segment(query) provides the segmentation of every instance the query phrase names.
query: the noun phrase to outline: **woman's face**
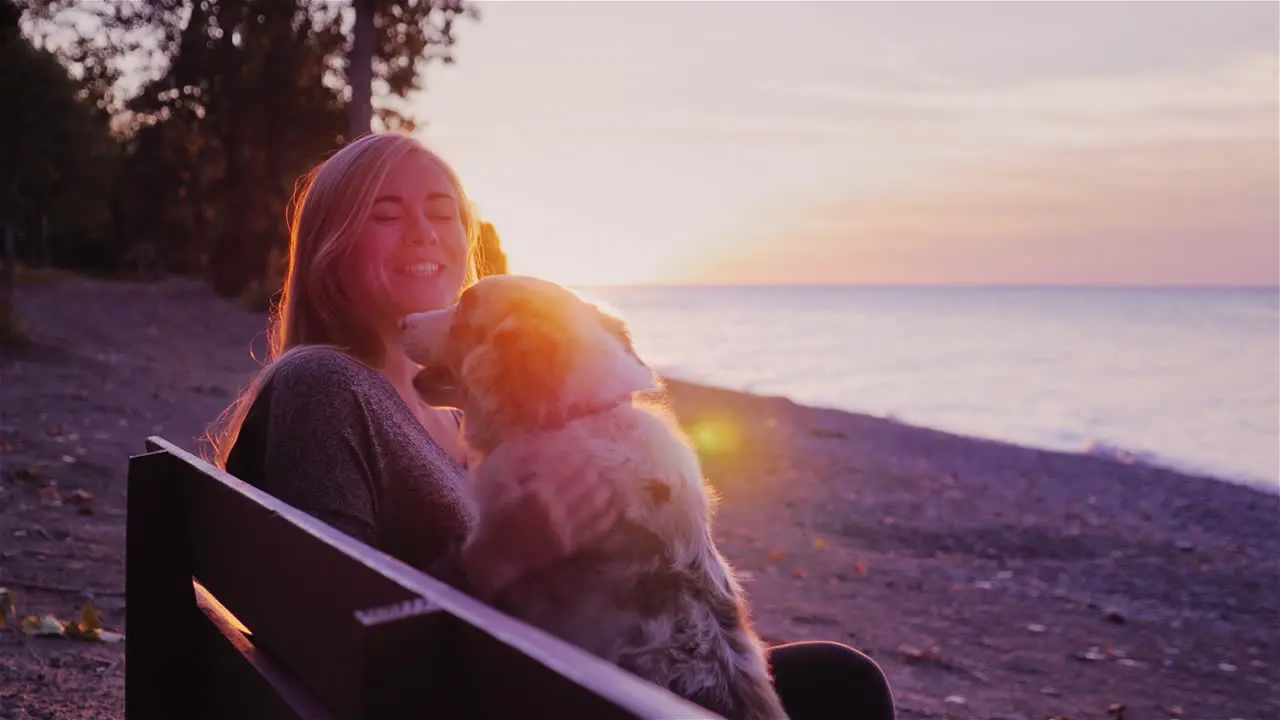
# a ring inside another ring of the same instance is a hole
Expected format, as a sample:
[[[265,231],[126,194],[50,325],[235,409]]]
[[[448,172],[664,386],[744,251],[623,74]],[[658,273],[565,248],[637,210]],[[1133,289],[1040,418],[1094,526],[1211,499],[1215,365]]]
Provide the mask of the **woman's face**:
[[[444,308],[457,300],[466,275],[467,239],[457,195],[447,174],[433,159],[422,153],[411,153],[391,167],[377,192],[369,215],[357,233],[349,266],[344,271],[344,284],[350,300],[379,328],[396,328],[400,318],[410,313]]]

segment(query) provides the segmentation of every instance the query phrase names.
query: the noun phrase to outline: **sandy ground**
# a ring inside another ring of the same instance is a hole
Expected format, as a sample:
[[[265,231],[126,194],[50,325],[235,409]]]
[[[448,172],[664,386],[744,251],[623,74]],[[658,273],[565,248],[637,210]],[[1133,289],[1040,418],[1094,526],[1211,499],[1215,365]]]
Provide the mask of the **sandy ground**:
[[[1089,457],[1038,451],[924,430],[880,419],[675,382],[671,384],[673,403],[687,429],[702,443],[706,472],[722,496],[717,532],[728,558],[746,574],[758,628],[770,642],[828,638],[854,644],[882,663],[903,718],[1275,718],[1280,709],[1280,498],[1228,483]],[[122,630],[126,460],[153,433],[198,450],[196,439],[256,367],[249,347],[261,347],[264,318],[214,298],[197,283],[181,280],[134,284],[67,279],[21,286],[17,305],[31,342],[0,352],[0,585],[15,592],[20,615],[51,612],[68,619],[91,597],[107,626]],[[0,718],[117,718],[123,715],[124,644],[95,644],[26,636],[10,627],[0,630]]]

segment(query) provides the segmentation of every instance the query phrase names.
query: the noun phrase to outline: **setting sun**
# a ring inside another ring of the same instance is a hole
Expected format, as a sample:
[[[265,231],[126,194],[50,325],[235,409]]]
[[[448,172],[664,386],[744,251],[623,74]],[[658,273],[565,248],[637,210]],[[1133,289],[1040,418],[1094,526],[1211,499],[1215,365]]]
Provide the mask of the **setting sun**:
[[[742,199],[729,194],[735,185],[723,182],[707,186],[712,179],[692,172],[674,176],[663,162],[644,162],[645,148],[592,147],[593,152],[579,156],[529,158],[520,164],[491,161],[487,152],[473,153],[462,145],[447,155],[468,181],[467,189],[484,217],[497,227],[513,273],[533,275],[571,285],[641,284],[694,281],[706,274],[704,270],[733,246],[742,213],[735,204]],[[507,143],[498,142],[487,150],[498,153]],[[661,157],[661,148],[651,148],[649,158]],[[557,166],[556,172],[543,174],[543,168]]]

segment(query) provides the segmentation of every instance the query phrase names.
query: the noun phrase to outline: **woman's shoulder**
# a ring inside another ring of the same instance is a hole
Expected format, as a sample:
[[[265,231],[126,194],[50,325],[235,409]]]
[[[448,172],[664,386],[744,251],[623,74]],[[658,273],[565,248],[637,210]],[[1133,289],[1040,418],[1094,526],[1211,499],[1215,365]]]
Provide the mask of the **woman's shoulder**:
[[[366,387],[381,387],[386,381],[378,372],[362,362],[338,349],[327,346],[302,346],[290,350],[274,361],[270,369],[269,382],[276,388],[297,388],[307,390],[335,390],[346,387],[360,389]]]
[[[347,422],[352,415],[375,413],[386,416],[399,400],[397,392],[382,374],[348,354],[330,347],[316,346],[295,348],[278,358],[269,369],[262,386],[264,392],[269,392],[272,406],[301,421],[317,422],[322,421]]]

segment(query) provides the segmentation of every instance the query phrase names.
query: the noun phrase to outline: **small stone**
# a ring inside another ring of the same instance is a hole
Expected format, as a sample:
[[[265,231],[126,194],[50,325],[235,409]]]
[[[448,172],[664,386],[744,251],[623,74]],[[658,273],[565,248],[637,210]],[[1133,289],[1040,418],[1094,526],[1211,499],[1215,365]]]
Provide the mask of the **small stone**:
[[[1040,689],[1040,694],[1052,697],[1056,697],[1060,696],[1060,692],[1055,688],[1047,686]]]
[[[950,704],[955,704],[962,705],[966,704],[966,700],[963,696],[957,695],[948,695],[943,701]]]
[[[1006,580],[1012,578],[1013,574],[1011,571],[1005,570],[998,572],[995,576],[997,580]]]
[[[1195,544],[1187,540],[1181,540],[1176,543],[1177,549],[1183,552],[1192,552],[1195,548]]]
[[[46,506],[55,507],[62,505],[62,500],[59,492],[56,487],[46,487],[41,489],[39,495],[41,504]]]
[[[1238,669],[1235,665],[1226,662],[1222,662],[1217,665],[1218,669],[1224,672],[1234,672]]]
[[[1047,631],[1047,627],[1043,625],[1033,623],[1026,626],[1027,630],[1033,633],[1043,633]]]
[[[986,581],[977,581],[973,584],[975,588],[984,590],[988,590],[993,588],[993,583]]]

